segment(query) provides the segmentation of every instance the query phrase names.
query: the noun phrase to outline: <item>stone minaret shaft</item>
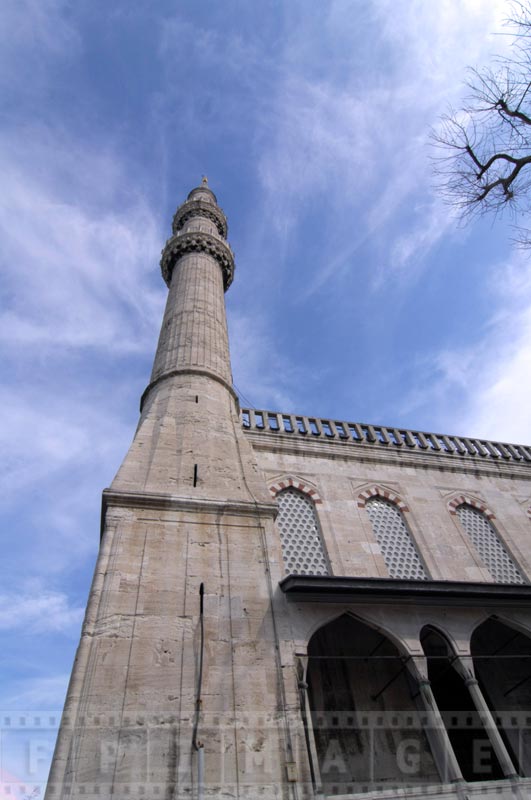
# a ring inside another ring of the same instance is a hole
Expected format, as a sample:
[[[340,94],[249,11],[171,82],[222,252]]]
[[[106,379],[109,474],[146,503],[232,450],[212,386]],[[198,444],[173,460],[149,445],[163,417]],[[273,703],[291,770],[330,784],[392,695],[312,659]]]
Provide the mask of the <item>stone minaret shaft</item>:
[[[204,184],[191,192],[186,202],[178,209],[173,221],[173,236],[168,242],[164,250],[161,264],[164,277],[170,289],[151,380],[158,381],[179,371],[185,372],[198,371],[220,380],[231,387],[232,381],[223,291],[232,283],[234,267],[233,254],[226,242],[227,226],[225,215],[217,205],[215,197],[211,190]]]
[[[202,185],[191,191],[185,203],[178,208],[173,221],[173,235],[166,244],[161,259],[162,275],[170,288],[150,383],[142,398],[142,414],[133,444],[111,488],[120,491],[140,491],[196,497],[270,500],[264,495],[263,480],[255,484],[256,469],[250,458],[250,450],[240,431],[237,399],[233,389],[224,298],[224,292],[231,284],[234,271],[234,256],[226,241],[227,221],[205,179]]]

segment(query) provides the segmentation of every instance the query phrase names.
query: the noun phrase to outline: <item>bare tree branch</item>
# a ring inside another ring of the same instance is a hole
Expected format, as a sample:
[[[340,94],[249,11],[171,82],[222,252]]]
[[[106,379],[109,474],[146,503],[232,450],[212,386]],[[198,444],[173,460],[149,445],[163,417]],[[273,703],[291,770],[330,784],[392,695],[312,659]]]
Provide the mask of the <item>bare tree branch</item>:
[[[497,103],[497,107],[507,115],[507,116],[516,118],[523,122],[527,125],[531,125],[531,118],[522,112],[517,108],[513,110],[509,108],[506,101],[502,98],[500,98]],[[522,106],[521,105],[525,98],[523,96],[518,106]]]
[[[432,133],[432,140],[437,149],[435,160],[436,173],[443,196],[463,214],[501,213],[508,208],[516,215],[531,214],[531,0],[514,0],[507,24],[513,37],[510,56],[495,60],[494,67],[470,69],[466,84],[469,92],[463,108],[442,116],[438,126]],[[531,247],[531,232],[519,230],[517,239],[524,246]]]

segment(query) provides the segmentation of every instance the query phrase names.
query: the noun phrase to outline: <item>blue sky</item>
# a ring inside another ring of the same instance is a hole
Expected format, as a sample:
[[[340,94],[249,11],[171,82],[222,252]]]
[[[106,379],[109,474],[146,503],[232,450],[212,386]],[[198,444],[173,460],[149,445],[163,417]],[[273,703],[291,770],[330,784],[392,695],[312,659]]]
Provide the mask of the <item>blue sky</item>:
[[[157,262],[176,207],[205,173],[229,219],[229,240],[236,254],[236,277],[227,297],[235,385],[255,407],[531,443],[531,275],[528,257],[512,247],[509,221],[484,219],[464,228],[434,189],[428,134],[438,115],[461,98],[466,65],[483,65],[509,44],[502,25],[507,9],[503,0],[270,0],[124,1],[4,0],[1,7],[0,254],[2,277],[0,314],[3,486],[1,496],[4,538],[0,606],[2,718],[60,712],[98,546],[101,489],[109,485],[133,436],[141,393],[147,384],[166,295]],[[43,781],[53,733],[30,734],[38,755],[30,765],[21,733],[2,725],[4,780]]]

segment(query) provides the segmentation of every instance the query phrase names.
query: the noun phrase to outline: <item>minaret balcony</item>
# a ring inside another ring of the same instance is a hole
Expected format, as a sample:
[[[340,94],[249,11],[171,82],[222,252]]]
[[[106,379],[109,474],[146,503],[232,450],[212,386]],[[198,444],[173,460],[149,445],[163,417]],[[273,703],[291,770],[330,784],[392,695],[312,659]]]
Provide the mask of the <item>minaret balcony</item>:
[[[227,243],[212,235],[202,231],[194,231],[174,235],[168,240],[162,253],[161,264],[162,275],[167,285],[170,286],[173,269],[180,258],[188,253],[195,252],[203,252],[213,257],[219,264],[222,270],[224,287],[226,292],[233,280],[235,263],[233,251]]]

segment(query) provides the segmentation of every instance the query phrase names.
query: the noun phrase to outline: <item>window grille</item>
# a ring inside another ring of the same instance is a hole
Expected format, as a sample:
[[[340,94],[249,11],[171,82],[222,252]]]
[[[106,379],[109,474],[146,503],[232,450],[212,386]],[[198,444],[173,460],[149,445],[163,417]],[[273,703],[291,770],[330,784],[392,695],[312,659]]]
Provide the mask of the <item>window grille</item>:
[[[277,494],[279,513],[277,517],[277,524],[280,534],[283,556],[287,574],[328,575],[329,571],[313,502],[302,493],[292,488],[288,488]]]
[[[494,527],[483,513],[467,504],[462,504],[456,510],[462,526],[494,580],[499,583],[525,583],[518,568],[500,540]]]
[[[387,567],[392,578],[421,580],[427,580],[428,578],[405,523],[401,511],[392,503],[379,497],[375,497],[367,502],[366,507],[372,526],[375,537],[379,545]]]

